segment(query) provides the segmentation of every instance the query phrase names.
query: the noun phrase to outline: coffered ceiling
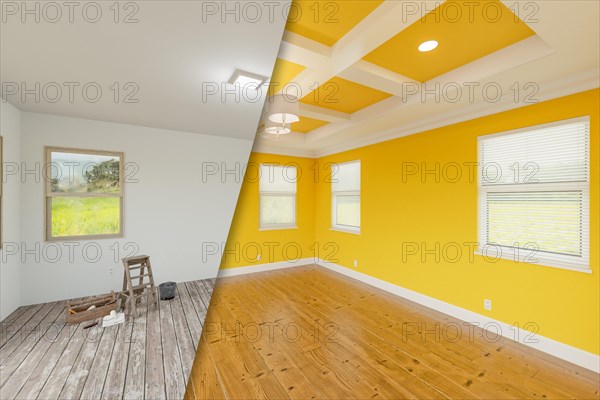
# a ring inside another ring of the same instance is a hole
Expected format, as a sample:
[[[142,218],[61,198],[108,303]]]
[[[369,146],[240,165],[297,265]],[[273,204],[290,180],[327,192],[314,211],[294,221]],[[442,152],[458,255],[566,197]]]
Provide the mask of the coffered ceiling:
[[[292,133],[278,137],[258,133],[254,151],[307,156],[319,156],[374,143],[588,89],[598,86],[599,48],[599,1],[424,1],[296,1],[292,5],[273,76],[270,94],[287,93],[300,98],[301,121],[292,125]],[[430,52],[419,52],[418,45],[427,40],[438,40],[439,46]]]

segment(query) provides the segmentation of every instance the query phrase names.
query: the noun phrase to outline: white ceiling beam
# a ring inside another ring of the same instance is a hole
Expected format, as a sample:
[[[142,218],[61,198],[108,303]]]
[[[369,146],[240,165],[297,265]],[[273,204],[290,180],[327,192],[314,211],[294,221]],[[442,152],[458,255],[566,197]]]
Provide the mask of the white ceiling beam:
[[[423,103],[435,101],[435,96],[431,95],[422,97],[421,92],[428,90],[451,95],[459,89],[466,93],[469,89],[465,84],[476,83],[497,74],[517,67],[539,59],[556,52],[540,38],[535,35],[442,75],[423,84],[415,83],[413,87],[404,86],[405,93],[392,97],[358,111],[352,114],[352,123],[359,123],[379,117],[405,107],[418,103]],[[307,141],[315,142],[342,131],[350,125],[335,124],[324,126],[311,132]]]
[[[406,8],[415,6],[413,1],[405,1],[387,0],[359,23],[333,46],[331,48],[331,55],[327,62],[319,65],[313,64],[309,72],[295,80],[296,85],[301,89],[302,93],[309,93],[316,84],[322,84],[349,68],[371,52],[405,29],[422,16],[422,12],[408,13]],[[432,1],[423,1],[419,9],[424,10],[432,10],[440,2]],[[296,43],[283,45],[290,49]],[[284,50],[282,56],[288,55]],[[295,54],[294,59],[300,58]]]
[[[285,31],[279,51],[278,58],[279,58],[313,69],[317,69],[329,62],[331,55],[331,48],[325,45],[289,31]]]
[[[306,117],[325,121],[338,123],[345,122],[349,121],[351,118],[351,114],[345,113],[316,106],[307,104],[300,103],[300,115]]]
[[[342,78],[382,91],[398,96],[402,96],[407,83],[418,83],[407,77],[371,63],[363,60],[360,60],[349,68],[337,75]]]

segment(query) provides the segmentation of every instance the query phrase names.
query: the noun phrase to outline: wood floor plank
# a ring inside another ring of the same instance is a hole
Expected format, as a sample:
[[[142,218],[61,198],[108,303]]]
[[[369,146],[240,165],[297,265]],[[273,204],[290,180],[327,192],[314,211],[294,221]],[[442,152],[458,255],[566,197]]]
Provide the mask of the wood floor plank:
[[[0,365],[3,365],[7,363],[10,357],[15,350],[20,347],[24,340],[32,335],[39,334],[40,329],[39,326],[40,322],[44,321],[46,317],[56,305],[56,302],[55,302],[45,304],[25,323],[21,326],[19,328],[12,337],[5,342],[0,349]]]
[[[172,315],[171,305],[169,301],[164,301],[161,303],[160,316],[160,323],[162,334],[162,341],[165,379],[166,395],[167,399],[179,399],[183,398],[186,390],[185,385],[186,378],[183,375],[180,355],[177,346],[177,340]]]
[[[83,387],[80,397],[82,399],[101,399],[109,366],[110,366],[111,358],[117,337],[118,331],[118,326],[103,328],[103,333],[94,358],[90,367],[88,376]]]
[[[61,392],[68,378],[81,349],[85,343],[85,338],[86,334],[83,328],[84,324],[78,324],[76,329],[66,347],[61,354],[50,375],[44,385],[38,396],[39,399],[58,399]]]
[[[198,314],[194,308],[194,305],[189,292],[188,287],[185,283],[180,283],[182,284],[178,284],[178,292],[183,309],[183,315],[185,316],[189,329],[192,338],[192,342],[195,350],[196,350],[199,342],[202,331],[202,325],[205,319],[199,320]]]
[[[484,330],[467,325],[464,329],[473,331],[454,340],[439,334],[438,329],[466,323],[315,265],[218,279],[192,373],[196,391],[222,385],[224,395],[229,399],[246,397],[267,398],[265,383],[259,386],[256,377],[248,373],[261,370],[266,365],[288,396],[294,396],[287,370],[293,371],[296,380],[303,382],[303,376],[308,383],[299,397],[310,398],[313,388],[316,397],[345,399],[370,397],[393,398],[426,398],[439,397],[427,392],[428,387],[449,398],[520,399],[599,398],[600,376],[502,337],[496,341],[487,339]],[[277,330],[268,340],[252,340],[229,327],[224,333],[217,328],[222,324],[231,325],[237,322],[249,326],[273,324],[277,326],[294,324],[307,335],[294,341]],[[338,327],[333,344],[321,344],[322,336],[332,332],[322,328],[330,321]],[[249,366],[244,364],[239,355],[251,360]],[[196,398],[205,398],[202,391]],[[418,331],[406,331],[416,326]]]
[[[361,342],[348,335],[347,329],[331,338],[323,340],[323,351],[328,358],[339,363],[345,363],[351,372],[355,372],[365,384],[371,384],[378,395],[384,398],[445,398],[444,394],[422,381],[411,373],[400,368],[389,368],[384,360],[388,357],[378,355],[375,349],[366,350],[360,347]],[[315,321],[315,332],[325,339],[329,333],[324,327],[332,323],[327,316],[319,313],[311,307],[306,307],[307,303],[302,302],[302,297],[307,295],[305,291],[294,291],[292,286],[288,285],[285,292],[279,290],[279,296],[293,295],[288,303],[294,305],[290,309],[299,318],[304,317],[309,320]],[[389,378],[378,382],[378,373]],[[339,325],[335,323],[330,327],[340,330]],[[410,390],[404,388],[410,386]]]
[[[148,306],[145,301],[137,305],[137,315],[132,322],[132,332],[126,376],[123,398],[134,400],[141,400],[145,398],[145,377],[146,349],[147,327],[147,316]]]
[[[14,322],[24,313],[25,313],[30,306],[22,306],[20,307],[19,307],[3,320],[0,323],[0,335],[7,329],[9,329]]]
[[[6,343],[15,335],[19,332],[24,325],[43,307],[43,304],[34,305],[25,307],[23,313],[19,313],[17,318],[9,322],[4,323],[4,329],[0,333],[0,348],[3,348]],[[0,363],[2,359],[2,354],[0,352]]]
[[[64,324],[59,317],[64,316],[65,302],[58,302],[55,306],[40,323],[34,332],[31,332],[0,368],[0,384],[3,396],[10,398],[14,397],[24,385],[54,340],[59,336]]]
[[[58,337],[56,338],[43,356],[36,368],[34,369],[24,385],[15,397],[20,400],[27,400],[37,398],[40,392],[51,375],[65,349],[71,341],[75,332],[77,331],[78,326],[65,324],[63,320],[62,328]],[[12,398],[8,394],[6,398]]]
[[[63,388],[58,398],[67,400],[74,399],[80,399],[86,382],[89,376],[92,365],[97,353],[98,348],[106,331],[97,325],[84,331],[85,333],[84,343],[77,357],[74,362]]]
[[[165,385],[165,380],[163,354],[162,343],[161,339],[162,335],[160,323],[160,308],[165,311],[164,307],[162,303],[158,306],[150,305],[148,308],[146,345],[146,354],[145,367],[146,371],[145,386],[145,397],[159,400],[166,398]]]
[[[65,302],[55,302],[19,308],[0,324],[3,334],[3,345],[0,362],[0,398],[10,400],[15,398],[48,400],[63,399],[168,399],[194,398],[194,393],[186,393],[186,382],[192,371],[193,362],[213,286],[211,282],[187,282],[178,285],[178,295],[171,301],[163,301],[157,306],[147,304],[144,300],[138,307],[138,316],[134,319],[127,317],[125,324],[104,328],[100,325],[84,330],[88,322],[70,325],[65,323]],[[203,386],[203,393],[212,393],[215,398],[225,398],[219,386]],[[163,356],[163,344],[170,354]]]
[[[187,382],[190,375],[196,351],[196,343],[193,342],[192,335],[185,314],[182,301],[182,296],[185,296],[186,290],[184,287],[181,291],[179,286],[177,290],[178,295],[170,301],[174,326],[177,342],[177,346],[181,361],[183,377],[184,388],[187,387]]]
[[[215,363],[209,351],[197,351],[186,391],[185,400],[206,399],[214,399],[216,400],[227,399],[223,390],[223,385],[220,381],[216,371]],[[199,342],[198,349],[208,347],[205,338],[201,337]]]
[[[117,336],[112,352],[109,366],[101,398],[105,400],[120,399],[124,397],[124,393],[130,349],[132,338],[132,334],[134,323],[129,320],[123,324],[118,325]]]

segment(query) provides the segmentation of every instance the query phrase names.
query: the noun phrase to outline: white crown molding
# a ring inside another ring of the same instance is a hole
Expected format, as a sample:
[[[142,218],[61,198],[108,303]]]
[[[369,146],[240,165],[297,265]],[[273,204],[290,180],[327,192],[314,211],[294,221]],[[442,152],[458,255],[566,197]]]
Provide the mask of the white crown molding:
[[[313,150],[312,156],[318,158],[383,142],[410,135],[428,131],[434,129],[514,109],[528,106],[528,104],[515,103],[509,98],[496,104],[483,101],[470,104],[457,110],[434,116],[416,122],[399,129],[395,128],[373,133],[368,136],[352,140],[340,139],[344,143],[336,144],[319,149]],[[540,102],[590,90],[600,86],[600,70],[592,69],[572,76],[540,85],[537,95]]]
[[[255,142],[252,152],[285,156],[289,156],[305,158],[315,158],[315,152],[309,149],[297,148],[281,147],[273,145],[269,143],[261,142]]]
[[[499,334],[511,340],[516,341],[522,344],[598,373],[600,372],[600,356],[557,341],[537,334],[532,337],[531,332],[465,309],[420,293],[402,287],[345,267],[319,259],[307,258],[298,260],[278,262],[238,268],[224,269],[219,271],[218,278],[248,274],[309,265],[317,265],[393,294],[450,316],[480,328],[486,329],[495,336]]]
[[[455,110],[410,123],[400,128],[396,127],[372,133],[367,136],[349,140],[340,135],[337,143],[317,149],[318,142],[307,140],[311,134],[307,134],[305,142],[280,142],[276,145],[259,139],[255,142],[253,151],[264,153],[312,158],[318,158],[391,140],[474,119],[491,115],[510,110],[528,106],[533,104],[514,103],[512,99],[506,98],[505,100],[495,103],[480,101]],[[600,87],[600,70],[592,69],[568,77],[545,83],[539,86],[539,90],[536,96],[540,102],[546,101],[582,92]]]

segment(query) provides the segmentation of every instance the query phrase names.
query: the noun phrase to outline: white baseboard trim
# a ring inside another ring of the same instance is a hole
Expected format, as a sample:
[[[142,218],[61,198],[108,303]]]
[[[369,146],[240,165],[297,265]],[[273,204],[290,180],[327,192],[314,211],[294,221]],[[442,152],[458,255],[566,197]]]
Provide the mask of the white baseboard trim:
[[[242,275],[280,269],[302,266],[312,264],[317,264],[317,260],[313,258],[305,258],[302,259],[269,263],[234,268],[220,269],[217,277],[221,278]]]
[[[495,335],[499,333],[505,337],[572,363],[600,374],[600,356],[537,334],[532,336],[530,331],[515,327],[508,324],[419,293],[342,266],[319,259],[318,265],[333,271],[386,291],[445,314],[487,330]]]

